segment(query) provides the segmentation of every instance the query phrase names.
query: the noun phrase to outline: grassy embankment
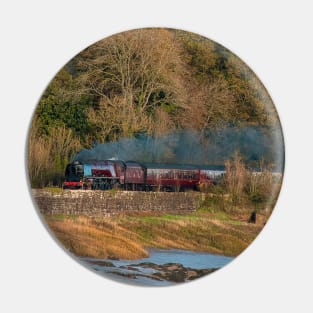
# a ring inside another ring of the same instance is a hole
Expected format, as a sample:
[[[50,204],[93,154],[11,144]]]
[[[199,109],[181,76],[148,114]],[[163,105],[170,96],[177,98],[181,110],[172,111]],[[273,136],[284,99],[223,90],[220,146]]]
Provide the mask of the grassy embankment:
[[[45,220],[58,239],[68,250],[76,255],[100,258],[111,258],[134,259],[148,256],[147,248],[172,248],[183,249],[235,256],[242,252],[253,240],[262,229],[270,213],[258,213],[256,224],[247,223],[252,209],[235,207],[225,209],[225,202],[222,209],[213,197],[206,200],[197,212],[183,215],[162,214],[148,215],[143,214],[90,218],[82,216],[67,216],[61,215],[45,216]]]

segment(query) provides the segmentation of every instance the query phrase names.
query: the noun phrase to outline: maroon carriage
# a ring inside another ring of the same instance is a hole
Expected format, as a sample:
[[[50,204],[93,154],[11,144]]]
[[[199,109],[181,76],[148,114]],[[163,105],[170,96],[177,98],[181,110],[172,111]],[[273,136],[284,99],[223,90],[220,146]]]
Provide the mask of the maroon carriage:
[[[127,190],[144,190],[146,186],[146,167],[141,164],[137,162],[132,161],[129,161],[125,162],[126,167],[125,174],[124,188]]]
[[[146,164],[147,176],[146,183],[149,188],[153,190],[161,190],[176,191],[190,189],[197,189],[199,182],[199,169],[195,166],[190,165],[168,164]]]

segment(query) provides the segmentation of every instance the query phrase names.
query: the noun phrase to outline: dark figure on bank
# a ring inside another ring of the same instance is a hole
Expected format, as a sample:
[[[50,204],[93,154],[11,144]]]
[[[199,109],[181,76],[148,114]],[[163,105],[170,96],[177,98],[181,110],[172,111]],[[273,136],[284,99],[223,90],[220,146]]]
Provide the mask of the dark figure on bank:
[[[254,223],[255,225],[257,217],[257,212],[255,211],[254,210],[251,214],[248,222],[250,223]]]

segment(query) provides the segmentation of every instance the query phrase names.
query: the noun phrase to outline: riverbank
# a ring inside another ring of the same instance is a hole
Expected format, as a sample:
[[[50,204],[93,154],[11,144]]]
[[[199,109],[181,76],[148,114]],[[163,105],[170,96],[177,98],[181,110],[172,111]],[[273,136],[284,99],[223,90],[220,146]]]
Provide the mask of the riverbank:
[[[212,211],[198,210],[198,211],[186,214],[179,214],[145,213],[107,217],[95,217],[60,215],[45,215],[44,217],[49,227],[64,247],[76,256],[109,259],[124,259],[133,260],[149,256],[148,248],[169,249],[178,249],[232,256],[237,256],[252,242],[262,229],[268,217],[263,214],[258,214],[257,223],[248,223],[249,213],[244,211],[228,213],[221,211]]]

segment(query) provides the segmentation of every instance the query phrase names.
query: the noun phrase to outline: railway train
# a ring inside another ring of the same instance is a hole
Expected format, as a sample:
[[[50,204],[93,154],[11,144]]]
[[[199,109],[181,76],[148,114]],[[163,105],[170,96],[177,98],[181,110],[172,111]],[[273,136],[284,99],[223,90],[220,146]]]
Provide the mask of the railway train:
[[[63,184],[63,189],[93,189],[106,190],[116,188],[127,190],[156,191],[184,191],[189,189],[194,190],[199,190],[201,185],[207,186],[215,183],[218,178],[224,175],[225,171],[223,168],[197,165],[164,164],[156,163],[142,163],[134,161],[125,161],[111,159],[100,161],[91,161],[82,163],[77,161],[71,163],[66,166],[65,176],[65,180]]]

